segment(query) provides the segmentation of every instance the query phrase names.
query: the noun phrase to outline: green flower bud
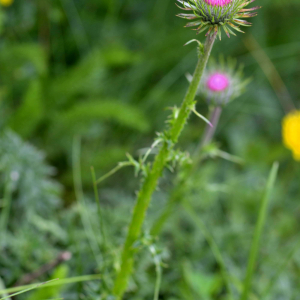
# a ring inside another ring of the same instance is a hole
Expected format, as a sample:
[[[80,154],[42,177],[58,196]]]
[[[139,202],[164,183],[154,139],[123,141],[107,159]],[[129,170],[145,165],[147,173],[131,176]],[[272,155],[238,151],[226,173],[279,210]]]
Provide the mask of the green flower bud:
[[[249,26],[252,24],[242,19],[253,17],[258,14],[254,11],[260,8],[259,6],[251,8],[247,8],[245,7],[256,0],[186,0],[188,1],[180,0],[176,0],[182,4],[182,6],[177,6],[186,11],[192,11],[192,14],[188,14],[182,13],[178,15],[179,17],[195,21],[187,23],[186,27],[190,27],[199,26],[195,29],[198,34],[208,29],[207,34],[218,33],[220,40],[221,38],[221,29],[222,27],[229,38],[231,34],[236,35],[232,29],[240,32],[244,32],[240,28],[240,26]]]

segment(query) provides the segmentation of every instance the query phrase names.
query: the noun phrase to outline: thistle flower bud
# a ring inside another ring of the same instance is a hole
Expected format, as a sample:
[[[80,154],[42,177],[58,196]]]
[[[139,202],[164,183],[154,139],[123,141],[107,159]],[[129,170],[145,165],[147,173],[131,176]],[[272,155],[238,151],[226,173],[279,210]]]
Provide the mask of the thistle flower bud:
[[[229,85],[229,79],[227,75],[228,74],[224,74],[216,72],[216,73],[210,75],[210,76],[207,81],[207,87],[210,91],[215,92],[221,92],[227,89]]]
[[[286,148],[290,149],[293,153],[294,159],[300,161],[300,111],[298,111],[297,110],[290,113],[284,117],[282,124],[282,129],[283,141],[286,147]]]
[[[245,7],[256,0],[182,0],[176,0],[183,5],[179,6],[182,10],[194,12],[191,14],[182,13],[177,16],[190,20],[197,20],[187,24],[186,27],[190,27],[199,26],[195,29],[198,34],[208,29],[207,35],[214,32],[218,34],[221,40],[221,29],[222,27],[229,38],[231,34],[236,35],[232,29],[243,33],[239,26],[249,26],[252,24],[241,19],[253,17],[258,14],[254,11],[260,8],[259,6],[248,8]]]
[[[219,62],[212,60],[210,61],[201,81],[198,90],[198,95],[202,96],[207,100],[209,105],[219,106],[223,106],[225,105],[239,96],[244,92],[245,86],[249,83],[250,79],[243,79],[242,67],[236,68],[236,61],[232,59],[229,59],[225,62],[223,58],[220,58]]]

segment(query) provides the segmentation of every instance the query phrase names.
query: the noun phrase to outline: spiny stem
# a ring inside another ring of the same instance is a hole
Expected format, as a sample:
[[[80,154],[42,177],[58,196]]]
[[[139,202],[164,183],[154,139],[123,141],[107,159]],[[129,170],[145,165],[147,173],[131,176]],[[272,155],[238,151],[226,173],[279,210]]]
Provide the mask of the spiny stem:
[[[137,240],[141,232],[143,223],[152,195],[156,188],[158,181],[162,174],[162,173],[172,149],[177,141],[190,114],[198,87],[211,52],[212,47],[216,38],[216,34],[208,36],[205,43],[203,53],[199,58],[193,78],[185,98],[182,104],[177,117],[170,128],[166,133],[167,140],[164,141],[158,154],[156,156],[152,168],[146,176],[139,192],[138,195],[129,227],[121,258],[121,265],[115,281],[113,293],[116,298],[121,300],[126,289],[129,278],[132,272],[133,262],[133,258],[135,251],[134,244]]]
[[[172,214],[175,206],[180,202],[185,199],[186,189],[186,182],[193,174],[198,167],[199,163],[201,160],[201,149],[211,142],[216,130],[222,111],[222,107],[218,106],[213,107],[210,113],[209,120],[212,125],[207,124],[203,137],[198,146],[193,156],[193,165],[189,165],[183,170],[184,176],[177,179],[174,190],[173,190],[163,211],[153,225],[150,232],[152,236],[158,236],[167,220]],[[207,229],[200,219],[199,219],[194,212],[193,214],[190,206],[186,201],[185,208],[191,216],[197,223],[209,244],[216,259],[220,266],[222,270],[223,277],[230,297],[229,299],[233,299],[233,295],[226,268],[220,251]]]
[[[194,172],[198,167],[199,163],[201,159],[201,148],[210,143],[212,139],[219,121],[220,116],[222,111],[222,108],[216,105],[211,112],[209,119],[210,122],[213,126],[207,124],[203,138],[200,142],[193,156],[193,164],[186,166],[182,171],[184,174],[180,179],[178,175],[174,187],[175,187],[171,194],[163,211],[153,225],[150,232],[151,236],[158,236],[167,220],[172,213],[175,206],[178,203],[184,198],[186,184],[186,180],[191,177]]]

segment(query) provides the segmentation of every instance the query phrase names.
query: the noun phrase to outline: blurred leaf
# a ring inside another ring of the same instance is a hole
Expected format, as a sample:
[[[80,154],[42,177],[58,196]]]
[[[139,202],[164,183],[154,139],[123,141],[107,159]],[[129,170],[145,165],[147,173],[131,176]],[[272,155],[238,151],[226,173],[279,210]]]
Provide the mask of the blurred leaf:
[[[23,102],[15,114],[11,119],[8,125],[20,135],[26,138],[30,136],[43,117],[43,106],[42,101],[43,99],[41,83],[38,81],[32,81],[29,86],[26,94],[24,98]]]
[[[55,222],[51,220],[48,220],[39,216],[35,214],[32,214],[30,219],[29,222],[35,226],[35,228],[41,232],[41,234],[48,234],[55,238],[57,241],[61,241],[62,242],[67,239],[67,234],[64,229]]]
[[[9,80],[14,79],[27,79],[31,77],[41,76],[46,75],[48,69],[47,64],[47,58],[45,53],[43,49],[40,45],[36,44],[18,44],[16,45],[8,45],[1,50],[0,53],[1,74],[6,75],[3,79],[9,83],[8,79]]]
[[[198,270],[197,272],[193,270],[190,264],[186,262],[183,266],[183,273],[186,284],[188,285],[190,289],[196,293],[198,299],[212,299],[211,296],[222,287],[222,278],[218,275],[211,275],[205,274],[201,272]]]
[[[67,100],[77,95],[85,94],[98,93],[101,89],[105,73],[105,68],[102,51],[97,49],[90,53],[73,67],[68,69],[65,73],[61,75],[56,77],[52,82],[50,86],[50,93],[54,102],[55,103],[60,106],[66,103]]]
[[[133,51],[130,51],[121,44],[120,43],[118,44],[114,44],[106,46],[103,51],[103,58],[106,66],[115,67],[120,67],[128,65],[136,62],[140,59],[140,55],[132,52]]]
[[[130,51],[120,44],[111,44],[113,45],[108,45],[103,48],[97,48],[93,50],[88,54],[73,67],[68,69],[65,73],[55,79],[51,85],[51,93],[52,97],[57,104],[60,105],[64,104],[67,100],[77,95],[88,94],[98,94],[103,88],[103,84],[107,70],[112,67],[122,67],[135,62],[139,59],[140,56]]]
[[[12,182],[14,190],[12,215],[10,218],[10,226],[13,227],[16,221],[20,225],[23,220],[27,221],[27,217],[33,214],[37,214],[41,217],[47,216],[59,206],[60,200],[59,196],[61,188],[60,185],[51,178],[55,170],[47,164],[45,162],[44,154],[29,144],[25,142],[16,134],[9,130],[5,130],[0,136],[0,171],[10,178]],[[0,178],[0,186],[4,186],[3,178]]]
[[[3,24],[5,16],[0,6],[0,34],[2,34],[3,28]]]
[[[113,121],[123,126],[144,132],[149,129],[150,125],[144,113],[136,107],[131,105],[114,100],[106,100],[100,101],[94,100],[90,100],[78,104],[69,110],[58,115],[53,122],[57,127],[55,131],[61,135],[64,130],[72,131],[77,134],[81,124],[85,125],[92,121]]]
[[[0,291],[5,289],[5,286],[3,281],[1,277],[0,278]],[[6,293],[0,293],[0,297],[8,297],[8,294]],[[7,298],[7,300],[11,300],[11,298]]]

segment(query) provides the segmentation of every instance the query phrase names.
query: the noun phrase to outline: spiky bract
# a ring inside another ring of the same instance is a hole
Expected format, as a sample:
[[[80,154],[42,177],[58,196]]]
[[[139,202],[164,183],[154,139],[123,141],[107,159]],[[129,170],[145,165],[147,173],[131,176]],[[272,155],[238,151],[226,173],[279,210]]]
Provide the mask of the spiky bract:
[[[198,95],[202,96],[207,100],[209,105],[219,106],[223,106],[225,105],[239,96],[244,92],[246,85],[250,82],[250,78],[244,79],[242,66],[237,67],[236,60],[230,58],[226,61],[221,57],[218,62],[212,59],[209,63],[207,68],[204,74],[198,89]]]
[[[254,11],[260,8],[259,6],[249,8],[245,8],[251,3],[256,0],[182,0],[176,0],[182,4],[180,8],[186,11],[192,11],[192,14],[181,13],[177,16],[190,20],[197,20],[187,24],[186,27],[190,27],[199,26],[195,29],[198,34],[206,30],[207,30],[207,34],[217,32],[221,40],[221,29],[222,27],[229,38],[231,34],[235,35],[234,30],[243,32],[239,26],[249,26],[252,24],[242,19],[256,16],[258,14]]]

